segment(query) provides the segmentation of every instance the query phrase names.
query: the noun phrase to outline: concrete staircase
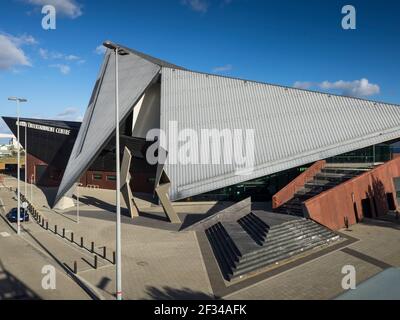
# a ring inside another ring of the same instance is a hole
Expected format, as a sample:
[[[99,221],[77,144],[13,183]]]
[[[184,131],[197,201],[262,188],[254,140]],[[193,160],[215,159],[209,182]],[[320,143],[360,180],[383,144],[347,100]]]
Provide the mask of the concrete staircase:
[[[208,227],[205,231],[219,265],[221,271],[225,279],[230,281],[258,270],[265,267],[273,265],[281,261],[313,249],[328,245],[333,242],[341,239],[338,235],[326,228],[310,220],[306,219],[262,211],[253,211],[237,219],[230,221],[228,220],[220,221]]]
[[[317,195],[334,187],[355,177],[373,169],[375,166],[372,164],[339,164],[329,163],[321,170],[321,172],[316,174],[312,180],[308,182],[294,194],[293,198],[278,208],[274,210],[275,212],[297,216],[304,217],[303,208],[303,202]]]

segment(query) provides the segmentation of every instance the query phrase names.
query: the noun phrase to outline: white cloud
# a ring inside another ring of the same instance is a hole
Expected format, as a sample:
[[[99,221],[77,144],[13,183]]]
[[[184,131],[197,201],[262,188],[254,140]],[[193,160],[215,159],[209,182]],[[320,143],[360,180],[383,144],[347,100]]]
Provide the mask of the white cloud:
[[[72,121],[82,121],[82,117],[80,114],[79,110],[77,108],[69,107],[71,108],[67,108],[63,111],[59,113],[54,117],[59,120]]]
[[[212,70],[215,73],[221,73],[231,71],[233,67],[231,64],[227,64],[227,65],[216,67]]]
[[[72,54],[68,55],[55,51],[51,51],[51,53],[49,50],[41,48],[39,48],[39,54],[42,58],[46,60],[49,59],[57,60],[58,59],[62,59],[68,61],[78,61],[82,59],[79,56],[73,55]]]
[[[95,52],[96,54],[101,55],[105,54],[106,50],[106,48],[102,45],[100,45],[96,47]]]
[[[70,61],[80,60],[80,57],[79,57],[75,55],[67,55],[66,57],[65,55],[65,60]]]
[[[24,35],[19,37],[12,36],[7,34],[0,34],[0,70],[7,70],[12,68],[16,66],[31,66],[30,60],[20,46],[26,45],[35,44],[36,40],[31,36]]]
[[[309,89],[315,85],[311,82],[306,82],[296,81],[293,86],[296,88],[303,89]]]
[[[295,82],[294,87],[303,89],[318,88],[324,90],[338,90],[342,95],[358,97],[363,97],[375,95],[380,93],[380,89],[379,85],[370,83],[368,79],[364,78],[359,80],[349,81],[345,81],[341,80],[334,82],[324,81],[320,83],[310,82]]]
[[[51,5],[55,7],[56,9],[57,14],[60,14],[72,19],[74,19],[82,15],[82,11],[81,6],[76,0],[25,0],[25,3],[26,2],[33,5],[42,7],[46,5]]]
[[[191,8],[192,10],[198,12],[205,13],[207,12],[209,7],[209,3],[207,1],[203,0],[182,0],[182,4],[187,6]]]
[[[66,75],[70,73],[71,69],[68,65],[60,64],[55,64],[48,66],[54,68],[60,69],[59,70],[62,74]]]
[[[40,48],[39,49],[39,54],[42,58],[47,60],[48,58],[49,60],[49,55],[48,50]]]

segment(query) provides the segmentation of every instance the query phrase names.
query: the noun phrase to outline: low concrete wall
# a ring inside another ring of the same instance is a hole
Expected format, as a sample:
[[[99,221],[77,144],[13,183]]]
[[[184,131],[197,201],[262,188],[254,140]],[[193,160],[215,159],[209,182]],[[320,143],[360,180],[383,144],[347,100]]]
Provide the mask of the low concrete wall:
[[[385,214],[389,211],[388,198],[388,194],[393,196],[393,205],[397,208],[396,191],[393,179],[400,176],[400,158],[396,158],[386,163],[381,165],[374,169],[337,186],[318,195],[304,202],[304,204],[310,218],[323,225],[333,230],[337,230],[345,227],[345,221],[346,217],[350,226],[360,221],[365,217],[369,217],[374,218]]]
[[[272,201],[272,208],[275,209],[279,207],[288,201],[293,198],[294,194],[301,188],[309,181],[313,179],[313,178],[317,173],[321,172],[322,168],[324,168],[326,161],[322,160],[315,163],[286,186],[273,196]]]

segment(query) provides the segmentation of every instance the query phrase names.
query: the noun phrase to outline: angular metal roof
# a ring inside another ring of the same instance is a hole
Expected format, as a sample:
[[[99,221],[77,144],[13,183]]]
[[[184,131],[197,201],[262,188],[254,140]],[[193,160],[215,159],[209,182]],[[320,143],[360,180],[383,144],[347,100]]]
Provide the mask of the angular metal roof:
[[[115,60],[110,50],[107,50],[101,70],[94,89],[80,130],[73,149],[59,189],[56,198],[56,202],[70,190],[97,157],[101,151],[115,133]],[[148,59],[133,53],[119,57],[119,78],[120,123],[124,120],[137,102],[141,97],[148,86],[155,80],[159,73],[161,66],[152,62]]]
[[[178,130],[189,128],[199,133],[203,129],[255,129],[255,164],[253,172],[248,175],[237,175],[235,165],[171,164],[167,163],[165,169],[171,181],[170,200],[177,200],[253,179],[376,144],[400,137],[400,106],[358,99],[237,79],[168,68],[162,68],[161,110],[161,128],[168,133],[170,121],[178,121]]]
[[[203,129],[255,129],[255,168],[249,175],[237,175],[237,168],[233,165],[214,165],[178,164],[166,163],[165,169],[171,181],[170,200],[176,200],[192,196],[295,167],[383,142],[400,138],[400,107],[395,105],[249,81],[193,72],[128,48],[122,47],[132,54],[120,57],[120,121],[124,120],[145,91],[155,81],[161,70],[161,99],[160,120],[161,128],[168,133],[170,121],[177,121],[179,129],[191,129],[199,132]],[[69,190],[96,158],[115,133],[114,112],[114,59],[110,59],[110,51],[107,51],[104,62],[57,195],[57,201]]]

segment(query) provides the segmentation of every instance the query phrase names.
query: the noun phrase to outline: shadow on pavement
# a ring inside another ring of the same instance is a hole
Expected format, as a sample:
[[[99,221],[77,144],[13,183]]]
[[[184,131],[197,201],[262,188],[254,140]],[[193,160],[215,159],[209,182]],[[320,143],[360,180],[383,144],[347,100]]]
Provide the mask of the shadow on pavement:
[[[146,292],[150,299],[159,300],[211,300],[216,298],[212,295],[209,295],[205,293],[197,291],[194,291],[188,288],[179,289],[168,287],[164,287],[161,289],[154,287],[147,287]]]
[[[40,300],[41,298],[33,291],[4,268],[3,264],[0,259],[0,301],[3,300]]]

